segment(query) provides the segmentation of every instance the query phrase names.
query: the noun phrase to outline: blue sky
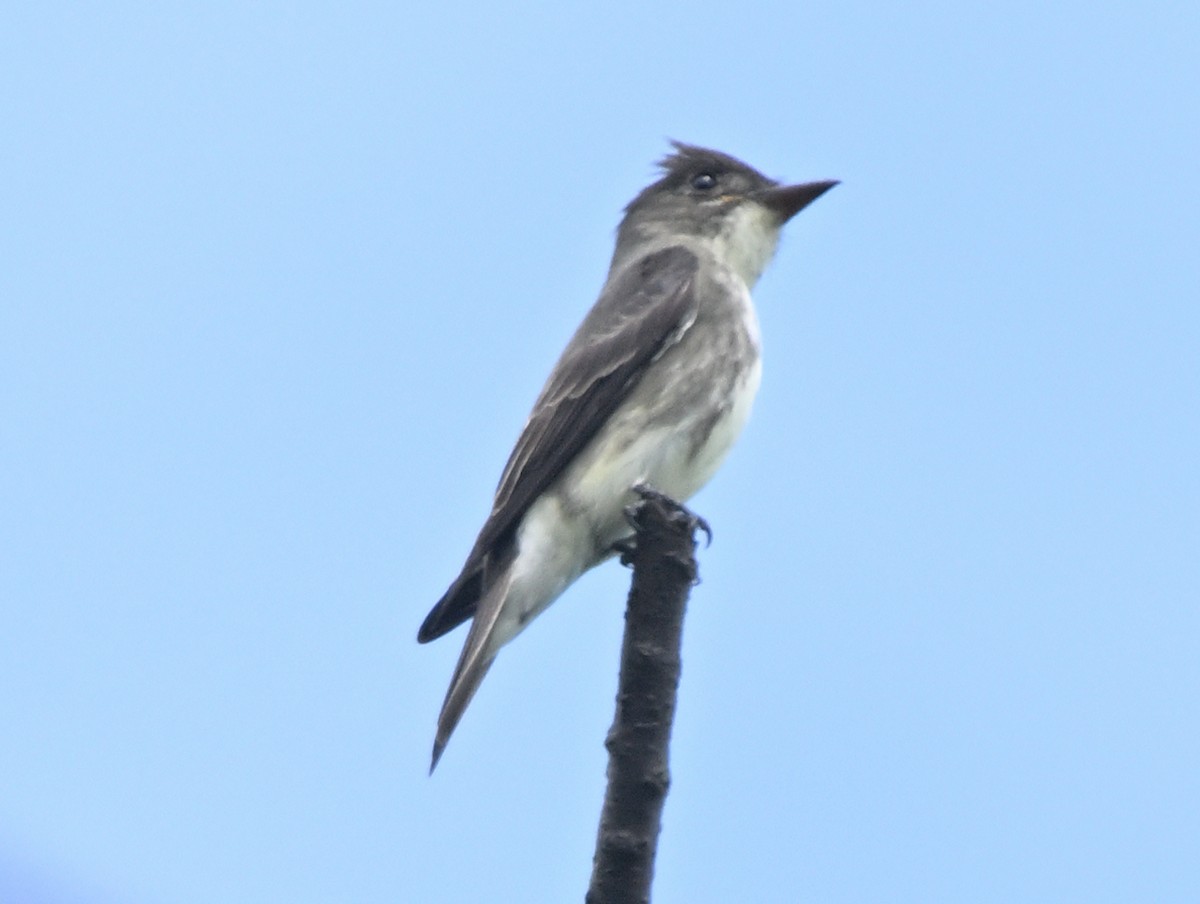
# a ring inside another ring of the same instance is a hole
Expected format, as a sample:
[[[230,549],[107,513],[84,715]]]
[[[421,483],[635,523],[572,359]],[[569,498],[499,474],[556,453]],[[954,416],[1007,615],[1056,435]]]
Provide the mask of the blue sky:
[[[602,280],[620,207],[649,180],[669,136],[721,148],[782,179],[844,181],[794,221],[756,293],[764,337],[764,384],[748,429],[716,480],[693,501],[715,530],[691,604],[655,902],[1197,901],[1200,824],[1200,131],[1200,12],[1191,4],[694,4],[597,5],[214,4],[32,4],[6,12],[0,51],[0,901],[60,903],[580,901],[587,881],[601,796],[627,573],[613,564],[586,577],[501,656],[431,780],[425,775],[435,718],[462,635],[419,648],[415,628],[460,567],[530,402]]]

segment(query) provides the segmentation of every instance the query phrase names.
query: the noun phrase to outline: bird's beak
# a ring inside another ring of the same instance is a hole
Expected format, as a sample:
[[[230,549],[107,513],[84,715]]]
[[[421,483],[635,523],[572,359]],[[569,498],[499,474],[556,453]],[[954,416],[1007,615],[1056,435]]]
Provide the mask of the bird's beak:
[[[838,180],[827,180],[795,185],[775,187],[756,192],[754,196],[757,201],[779,216],[781,222],[785,222],[836,185],[840,184]]]

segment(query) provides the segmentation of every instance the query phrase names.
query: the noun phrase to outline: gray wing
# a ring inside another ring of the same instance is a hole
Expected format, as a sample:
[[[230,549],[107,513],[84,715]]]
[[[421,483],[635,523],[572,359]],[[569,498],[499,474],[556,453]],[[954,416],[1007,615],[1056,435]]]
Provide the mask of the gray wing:
[[[508,461],[496,491],[493,507],[458,578],[426,618],[417,637],[421,643],[437,638],[472,616],[484,585],[489,559],[506,547],[525,512],[588,443],[635,386],[649,364],[680,338],[696,317],[694,281],[699,261],[690,250],[673,246],[646,256],[633,264],[604,291],[567,346],[540,395]]]

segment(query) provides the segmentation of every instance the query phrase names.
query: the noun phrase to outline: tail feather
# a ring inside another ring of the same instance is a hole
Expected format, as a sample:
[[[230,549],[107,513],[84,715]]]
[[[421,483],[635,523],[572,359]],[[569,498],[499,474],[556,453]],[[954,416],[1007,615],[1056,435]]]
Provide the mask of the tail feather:
[[[494,660],[501,644],[496,641],[496,627],[510,588],[510,573],[507,571],[482,594],[439,715],[430,768],[432,774],[450,737]]]
[[[441,710],[431,758],[430,775],[434,771],[453,732],[495,658],[495,653],[486,659],[481,661],[469,672],[453,683]]]

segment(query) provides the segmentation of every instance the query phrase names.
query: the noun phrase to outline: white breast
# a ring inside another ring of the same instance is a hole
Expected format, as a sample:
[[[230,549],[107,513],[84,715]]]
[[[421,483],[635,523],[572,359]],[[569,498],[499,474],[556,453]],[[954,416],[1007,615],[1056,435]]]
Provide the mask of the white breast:
[[[713,394],[707,398],[696,394],[697,380],[681,374],[677,382],[692,389],[675,389],[670,383],[629,401],[573,465],[564,486],[569,488],[570,508],[599,515],[592,524],[605,543],[629,533],[621,509],[631,501],[630,487],[643,482],[682,502],[690,498],[713,476],[745,426],[760,383],[759,326],[747,288],[731,274],[729,286],[740,303],[743,339],[739,343],[717,342],[718,353],[711,344],[688,348],[686,339],[678,353],[694,358],[699,368],[720,367],[723,350],[739,346],[745,352],[747,340],[754,357],[733,380],[703,380]],[[711,419],[716,411],[722,412],[715,422]],[[706,435],[698,449],[697,437]]]

